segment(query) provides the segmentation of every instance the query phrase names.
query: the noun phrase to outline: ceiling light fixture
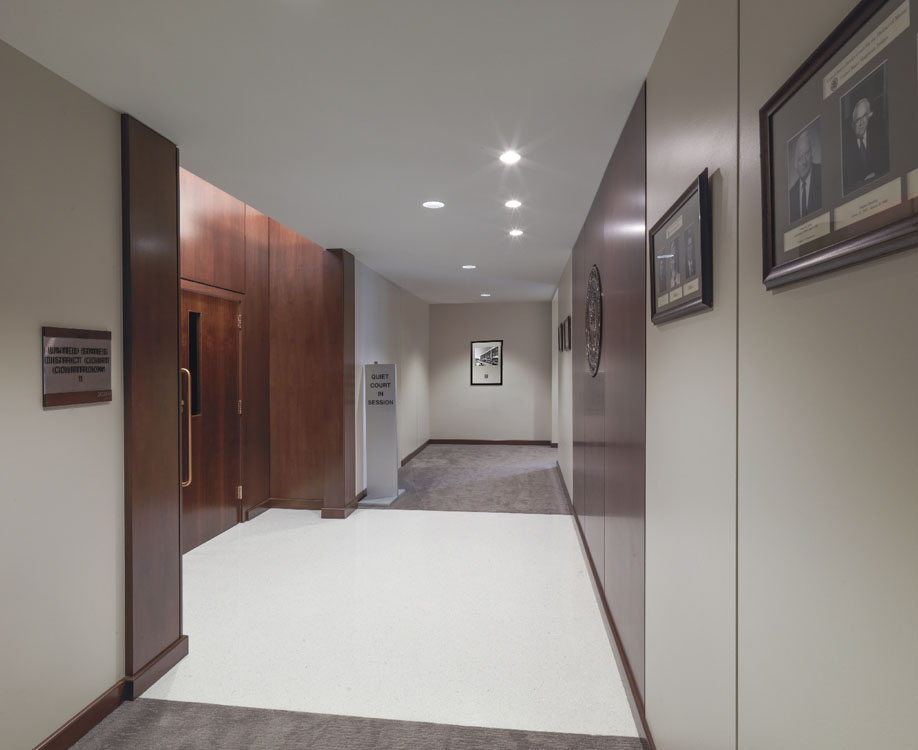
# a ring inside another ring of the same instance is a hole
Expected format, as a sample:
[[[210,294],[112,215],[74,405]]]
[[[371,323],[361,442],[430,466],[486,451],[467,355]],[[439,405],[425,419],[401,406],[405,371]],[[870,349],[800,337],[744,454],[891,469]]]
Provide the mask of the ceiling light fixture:
[[[468,265],[462,265],[462,269],[469,270],[476,269],[476,265],[470,264],[466,264]]]
[[[508,150],[500,155],[500,161],[507,165],[511,165],[515,164],[519,162],[521,158],[520,154],[512,150]]]
[[[522,235],[523,231],[520,229],[513,229],[509,231],[509,235],[512,237],[518,237]]]
[[[489,293],[481,293],[480,296],[483,297],[489,297],[492,295]]]
[[[508,208],[512,209],[516,209],[521,207],[521,201],[514,199],[506,201],[504,205]]]
[[[422,204],[424,208],[433,209],[439,209],[444,207],[446,205],[442,201],[430,200],[431,201],[426,201]]]

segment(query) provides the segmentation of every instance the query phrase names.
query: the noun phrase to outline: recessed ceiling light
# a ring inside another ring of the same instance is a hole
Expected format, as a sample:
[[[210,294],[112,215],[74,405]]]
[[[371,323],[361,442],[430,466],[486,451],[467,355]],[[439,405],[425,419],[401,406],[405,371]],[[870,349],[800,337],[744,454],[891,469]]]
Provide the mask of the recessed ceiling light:
[[[523,231],[519,229],[513,229],[509,231],[509,235],[512,237],[518,237],[522,235]]]
[[[444,207],[446,205],[442,201],[430,200],[431,201],[426,201],[422,204],[424,208],[435,209],[439,209]]]
[[[476,269],[476,265],[472,264],[465,264],[467,265],[462,265],[462,268],[466,270]]]
[[[481,293],[480,296],[483,297],[489,297],[492,295],[489,293]]]
[[[504,164],[511,165],[515,164],[520,161],[521,157],[519,153],[509,150],[502,154],[499,158]]]
[[[516,209],[522,206],[520,200],[512,199],[505,202],[505,207],[512,209]]]

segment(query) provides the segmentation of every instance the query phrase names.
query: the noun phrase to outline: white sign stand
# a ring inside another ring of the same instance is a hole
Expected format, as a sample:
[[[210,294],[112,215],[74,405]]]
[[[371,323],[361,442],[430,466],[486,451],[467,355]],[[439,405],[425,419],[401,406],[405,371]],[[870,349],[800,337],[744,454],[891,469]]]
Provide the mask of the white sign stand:
[[[366,433],[367,497],[359,502],[359,506],[389,506],[406,490],[398,490],[397,404],[396,364],[374,364],[364,366]]]

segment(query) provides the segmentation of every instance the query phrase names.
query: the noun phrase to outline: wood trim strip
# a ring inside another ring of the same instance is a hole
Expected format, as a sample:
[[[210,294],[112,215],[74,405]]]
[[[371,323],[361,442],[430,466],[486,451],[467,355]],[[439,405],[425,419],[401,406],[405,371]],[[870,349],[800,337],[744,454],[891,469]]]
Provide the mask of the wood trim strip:
[[[550,445],[551,448],[558,448],[558,445],[560,445],[556,442],[551,442]]]
[[[232,301],[241,302],[245,300],[245,294],[215,286],[209,285],[183,278],[180,281],[180,288],[184,291],[188,291]]]
[[[269,498],[264,504],[265,510],[270,509],[317,510],[322,510],[324,506],[324,501],[320,499],[284,498]]]
[[[416,456],[425,448],[429,445],[431,441],[427,440],[420,446],[415,450],[409,454],[402,460],[400,465],[403,467],[411,460]],[[366,490],[364,490],[364,495],[365,497]]]
[[[541,446],[550,447],[552,442],[545,440],[485,440],[463,439],[429,439],[428,444],[472,445],[509,445],[532,446]]]
[[[358,508],[358,499],[363,499],[358,495],[353,498],[344,508],[336,507],[323,507],[321,511],[321,517],[324,519],[345,519]],[[365,489],[362,494],[365,498]]]
[[[141,695],[159,679],[188,654],[188,635],[182,635],[136,673],[125,678],[125,699],[134,700]]]
[[[67,328],[42,326],[42,335],[45,337],[70,337],[98,340],[111,340],[112,336],[111,332],[107,331]]]
[[[102,694],[50,736],[36,746],[34,750],[66,750],[82,738],[93,728],[115,710],[125,699],[125,680],[122,679]]]
[[[581,540],[583,552],[588,562],[595,587],[601,601],[603,611],[614,640],[616,661],[624,684],[625,690],[640,737],[647,750],[655,750],[655,747],[633,671],[625,653],[618,631],[604,592],[596,567],[589,549],[585,534],[565,482],[558,462],[556,462],[556,469],[563,492],[567,501]]]

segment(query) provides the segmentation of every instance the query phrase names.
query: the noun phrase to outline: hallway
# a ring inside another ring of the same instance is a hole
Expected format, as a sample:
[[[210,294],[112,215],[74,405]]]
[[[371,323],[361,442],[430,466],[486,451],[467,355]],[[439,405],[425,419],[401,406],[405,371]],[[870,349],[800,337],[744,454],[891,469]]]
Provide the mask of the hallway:
[[[75,747],[101,748],[127,726],[134,748],[145,733],[182,726],[182,718],[198,726],[202,709],[162,702],[198,703],[310,713],[287,717],[303,733],[290,735],[306,743],[310,722],[356,738],[386,730],[410,737],[424,728],[417,722],[524,731],[534,744],[508,747],[591,747],[585,738],[538,740],[540,733],[638,737],[572,517],[563,514],[405,510],[388,513],[359,508],[346,522],[322,520],[318,512],[273,509],[184,555],[184,615],[191,653],[145,694],[138,704],[157,698],[157,706],[126,704]],[[517,451],[501,473],[488,446],[462,446],[464,465],[451,464],[451,476],[470,473],[470,467],[489,461],[491,478],[503,474],[526,486],[522,457],[528,454],[532,472],[541,476],[549,449]],[[233,748],[245,715],[220,709],[206,742]],[[500,737],[443,727],[444,737],[464,738],[462,747],[500,747]],[[397,720],[397,729],[346,717]],[[631,748],[631,742],[605,740],[597,748]],[[414,488],[420,495],[422,471],[416,471]],[[150,718],[163,710],[173,719]],[[165,746],[166,736],[156,736],[157,746]]]

